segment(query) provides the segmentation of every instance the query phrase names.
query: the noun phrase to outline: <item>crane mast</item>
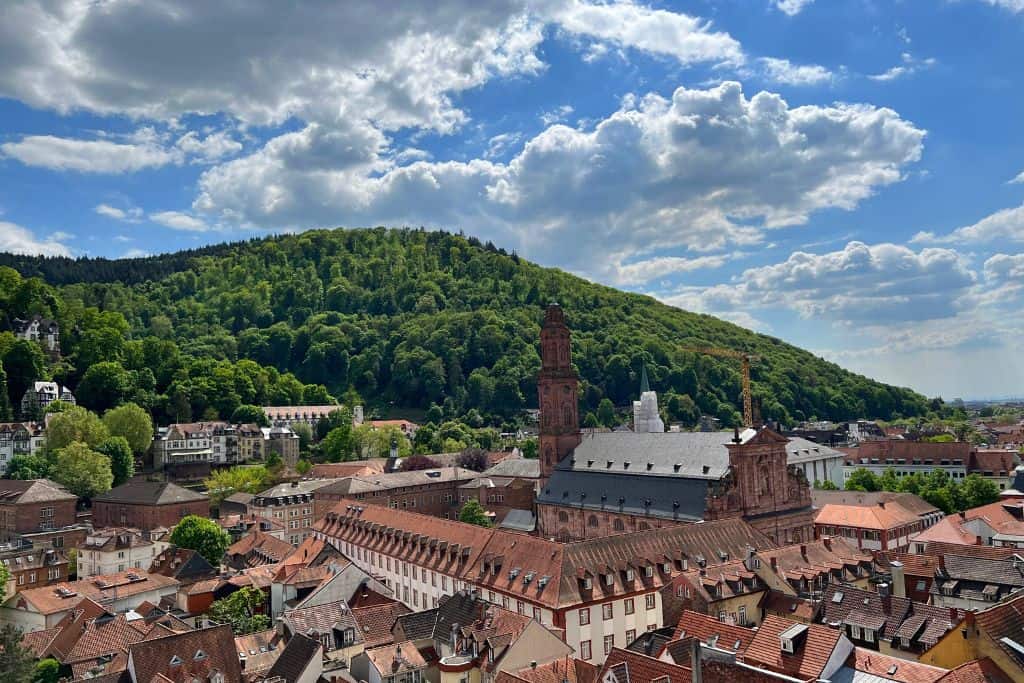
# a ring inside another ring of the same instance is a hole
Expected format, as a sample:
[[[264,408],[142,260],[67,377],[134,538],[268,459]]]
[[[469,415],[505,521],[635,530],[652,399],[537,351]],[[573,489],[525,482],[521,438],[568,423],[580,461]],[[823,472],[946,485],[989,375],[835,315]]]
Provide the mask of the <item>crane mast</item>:
[[[681,350],[690,352],[728,358],[736,358],[741,360],[742,397],[743,401],[743,420],[746,427],[754,427],[753,420],[752,393],[751,388],[750,369],[751,363],[760,360],[759,356],[740,351],[715,347],[685,347]]]

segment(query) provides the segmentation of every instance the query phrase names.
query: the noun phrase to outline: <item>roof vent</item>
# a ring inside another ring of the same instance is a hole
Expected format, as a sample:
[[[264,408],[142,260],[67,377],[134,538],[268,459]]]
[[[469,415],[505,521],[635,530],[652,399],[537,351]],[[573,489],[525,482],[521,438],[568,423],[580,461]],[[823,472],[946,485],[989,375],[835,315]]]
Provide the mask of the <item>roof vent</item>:
[[[521,570],[519,567],[515,567],[509,571],[509,577],[510,579],[514,579],[520,574]]]
[[[523,580],[523,584],[525,585],[530,583],[536,575],[535,572],[530,571],[525,574]]]
[[[550,581],[551,576],[545,575],[538,580],[538,588],[542,588],[546,586]]]

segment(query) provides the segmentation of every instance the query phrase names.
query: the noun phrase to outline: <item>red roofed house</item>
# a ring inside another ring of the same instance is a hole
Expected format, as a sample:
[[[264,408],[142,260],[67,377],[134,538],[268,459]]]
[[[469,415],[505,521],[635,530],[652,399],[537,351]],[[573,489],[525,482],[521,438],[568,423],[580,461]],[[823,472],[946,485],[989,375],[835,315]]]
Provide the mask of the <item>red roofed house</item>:
[[[799,623],[768,615],[745,651],[743,658],[746,663],[807,681],[827,680],[840,669],[853,650],[853,645],[842,633],[821,625]]]
[[[1024,592],[976,613],[967,613],[965,622],[961,627],[948,633],[933,647],[920,656],[920,662],[953,669],[973,660],[989,659],[1013,680],[1018,681],[1024,680]]]
[[[815,536],[843,537],[854,541],[860,549],[868,551],[890,551],[901,552],[908,549],[911,539],[918,533],[925,529],[925,524],[916,513],[906,509],[896,501],[880,501],[876,505],[870,506],[827,504],[819,510],[815,519]]]

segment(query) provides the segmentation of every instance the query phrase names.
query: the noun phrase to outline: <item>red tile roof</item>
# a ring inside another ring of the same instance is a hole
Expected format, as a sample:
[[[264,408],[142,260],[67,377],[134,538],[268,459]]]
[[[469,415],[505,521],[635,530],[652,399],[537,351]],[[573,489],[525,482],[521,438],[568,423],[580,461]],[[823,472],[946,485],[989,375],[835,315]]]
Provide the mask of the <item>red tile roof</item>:
[[[899,683],[933,683],[940,680],[947,674],[948,670],[905,659],[893,657],[876,651],[856,647],[847,661],[847,665],[853,667],[858,671]]]
[[[940,683],[1012,683],[1013,679],[988,657],[968,662],[950,671],[943,678],[939,679]]]
[[[62,582],[48,586],[23,590],[7,603],[22,609],[23,600],[26,608],[30,606],[38,613],[48,615],[71,609],[83,596],[98,602],[116,596],[118,600],[149,591],[165,589],[169,592],[174,592],[180,584],[177,580],[157,574],[152,574],[139,570],[133,570],[109,575],[95,576],[71,582]],[[140,580],[135,580],[131,576],[137,576]]]
[[[767,614],[759,629],[744,653],[744,662],[792,676],[805,679],[819,679],[842,636],[840,632],[821,625],[812,624],[808,625],[806,635],[794,654],[782,653],[780,643],[780,635],[788,629],[798,623],[772,615]]]
[[[884,530],[895,529],[920,522],[918,515],[908,510],[898,503],[892,501],[871,506],[832,504],[826,504],[818,513],[815,519],[815,525],[839,526],[875,530]]]
[[[265,564],[280,561],[292,553],[293,549],[292,545],[269,534],[254,529],[227,548],[226,555],[231,558],[243,558],[245,562],[251,566],[258,566],[251,563]]]
[[[735,652],[742,652],[746,650],[755,636],[756,631],[743,627],[724,623],[710,616],[689,610],[684,610],[672,636],[672,640],[678,640],[684,638],[696,638],[705,644],[710,644],[714,647]],[[713,639],[714,643],[709,642]]]
[[[498,675],[494,683],[595,683],[599,669],[594,665],[571,656],[567,656],[550,662],[512,672],[502,671]]]
[[[365,642],[366,647],[372,647],[393,642],[392,629],[398,617],[413,612],[399,601],[386,604],[352,609],[352,613],[360,629],[362,637]]]
[[[662,661],[658,659],[616,647],[607,656],[599,674],[598,680],[604,681],[610,670],[622,670],[623,666],[629,683],[650,683],[656,680],[668,680],[664,683],[691,683],[691,672],[689,668]],[[621,676],[616,675],[617,679],[621,680]]]
[[[134,644],[129,648],[130,660],[134,668],[134,680],[148,682],[161,675],[172,681],[185,683],[196,678],[203,680],[215,672],[220,672],[226,681],[241,681],[241,670],[230,625],[221,625],[178,634],[165,635]]]

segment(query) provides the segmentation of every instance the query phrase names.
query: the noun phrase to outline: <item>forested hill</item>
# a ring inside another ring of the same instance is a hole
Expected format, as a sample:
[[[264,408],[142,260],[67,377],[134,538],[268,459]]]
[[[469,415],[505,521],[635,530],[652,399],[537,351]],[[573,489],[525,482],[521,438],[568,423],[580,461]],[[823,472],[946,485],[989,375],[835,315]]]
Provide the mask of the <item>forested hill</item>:
[[[377,229],[314,231],[141,259],[61,259],[0,255],[0,307],[9,319],[0,321],[0,329],[8,329],[12,317],[35,313],[54,317],[63,324],[65,360],[45,370],[76,388],[91,365],[102,363],[109,377],[88,378],[82,401],[107,404],[127,399],[147,403],[161,423],[175,417],[227,416],[237,403],[315,402],[324,398],[323,384],[333,397],[354,390],[370,405],[381,409],[443,406],[446,416],[460,416],[473,409],[489,421],[505,420],[535,403],[535,376],[539,366],[538,337],[543,307],[549,300],[562,303],[574,335],[574,359],[582,378],[582,411],[594,411],[605,396],[621,407],[635,398],[642,363],[672,420],[694,423],[699,410],[733,423],[740,400],[739,367],[729,360],[684,353],[681,347],[711,345],[757,353],[762,358],[753,369],[754,388],[765,416],[788,421],[812,417],[837,419],[923,415],[937,406],[917,393],[868,380],[793,346],[709,316],[680,311],[647,297],[599,286],[555,269],[545,269],[472,238],[439,232]],[[8,334],[0,352],[7,353],[12,340]]]

